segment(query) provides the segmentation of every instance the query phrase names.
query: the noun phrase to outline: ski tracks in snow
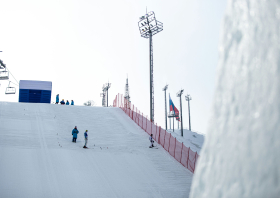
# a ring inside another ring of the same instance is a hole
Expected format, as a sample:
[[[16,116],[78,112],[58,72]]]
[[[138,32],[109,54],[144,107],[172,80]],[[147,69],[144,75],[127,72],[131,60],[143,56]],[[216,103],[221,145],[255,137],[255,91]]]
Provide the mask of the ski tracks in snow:
[[[42,157],[41,158],[44,162],[44,170],[45,170],[48,182],[49,192],[51,192],[51,197],[54,197],[61,198],[60,191],[58,187],[58,183],[54,172],[54,168],[52,163],[50,155],[46,141],[45,136],[44,130],[46,129],[46,125],[45,127],[44,124],[38,112],[36,112],[36,120],[37,126],[35,130],[36,131],[38,131],[41,148],[41,153]]]

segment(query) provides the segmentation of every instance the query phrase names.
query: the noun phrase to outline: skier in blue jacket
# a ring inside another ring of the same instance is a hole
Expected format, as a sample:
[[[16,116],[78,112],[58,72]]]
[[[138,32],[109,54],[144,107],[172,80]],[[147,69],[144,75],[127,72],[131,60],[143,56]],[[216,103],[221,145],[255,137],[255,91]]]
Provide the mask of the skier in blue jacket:
[[[67,99],[66,105],[69,105],[69,101]]]
[[[85,144],[83,148],[89,148],[85,145],[87,145],[88,139],[88,133],[87,135],[88,130],[86,130],[84,134],[85,140]]]
[[[77,126],[75,126],[75,127],[72,131],[73,138],[72,142],[75,142],[76,144],[77,134],[80,132],[77,130]]]
[[[72,99],[71,101],[71,105],[74,105],[74,101]]]
[[[56,97],[56,103],[54,104],[58,104],[59,102],[59,94],[57,94]]]

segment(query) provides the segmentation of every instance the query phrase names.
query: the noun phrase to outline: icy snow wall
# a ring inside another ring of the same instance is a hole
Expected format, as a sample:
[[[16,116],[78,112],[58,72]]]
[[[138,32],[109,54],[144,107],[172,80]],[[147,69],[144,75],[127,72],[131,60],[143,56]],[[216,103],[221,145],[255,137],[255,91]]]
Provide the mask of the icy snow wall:
[[[223,24],[218,71],[218,76],[212,114],[206,138],[194,176],[190,197],[195,198],[216,198],[269,197],[280,197],[280,72],[280,0],[229,0],[227,9]]]

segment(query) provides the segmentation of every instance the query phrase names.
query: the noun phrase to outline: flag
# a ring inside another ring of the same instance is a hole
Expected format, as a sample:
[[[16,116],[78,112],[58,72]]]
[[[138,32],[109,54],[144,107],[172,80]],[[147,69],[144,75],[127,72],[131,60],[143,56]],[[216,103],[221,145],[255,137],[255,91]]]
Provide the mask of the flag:
[[[176,115],[177,115],[176,119],[178,120],[179,119],[180,120],[179,116],[179,112],[177,108],[175,106],[172,100],[171,101],[170,93],[169,95],[169,99],[170,113],[172,110],[175,114]]]
[[[176,115],[180,116],[179,115],[179,112],[177,108],[174,106],[175,114]]]
[[[173,107],[175,107],[171,99],[170,94],[169,95],[169,100],[170,112],[173,111],[174,111],[175,108]]]

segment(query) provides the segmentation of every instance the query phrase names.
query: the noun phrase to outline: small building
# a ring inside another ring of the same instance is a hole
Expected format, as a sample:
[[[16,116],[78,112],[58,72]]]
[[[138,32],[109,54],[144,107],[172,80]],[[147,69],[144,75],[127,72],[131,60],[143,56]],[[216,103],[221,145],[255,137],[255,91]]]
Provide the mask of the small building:
[[[51,103],[51,102],[52,82],[48,81],[40,81],[24,80],[20,80],[19,85],[19,102],[36,103]]]

